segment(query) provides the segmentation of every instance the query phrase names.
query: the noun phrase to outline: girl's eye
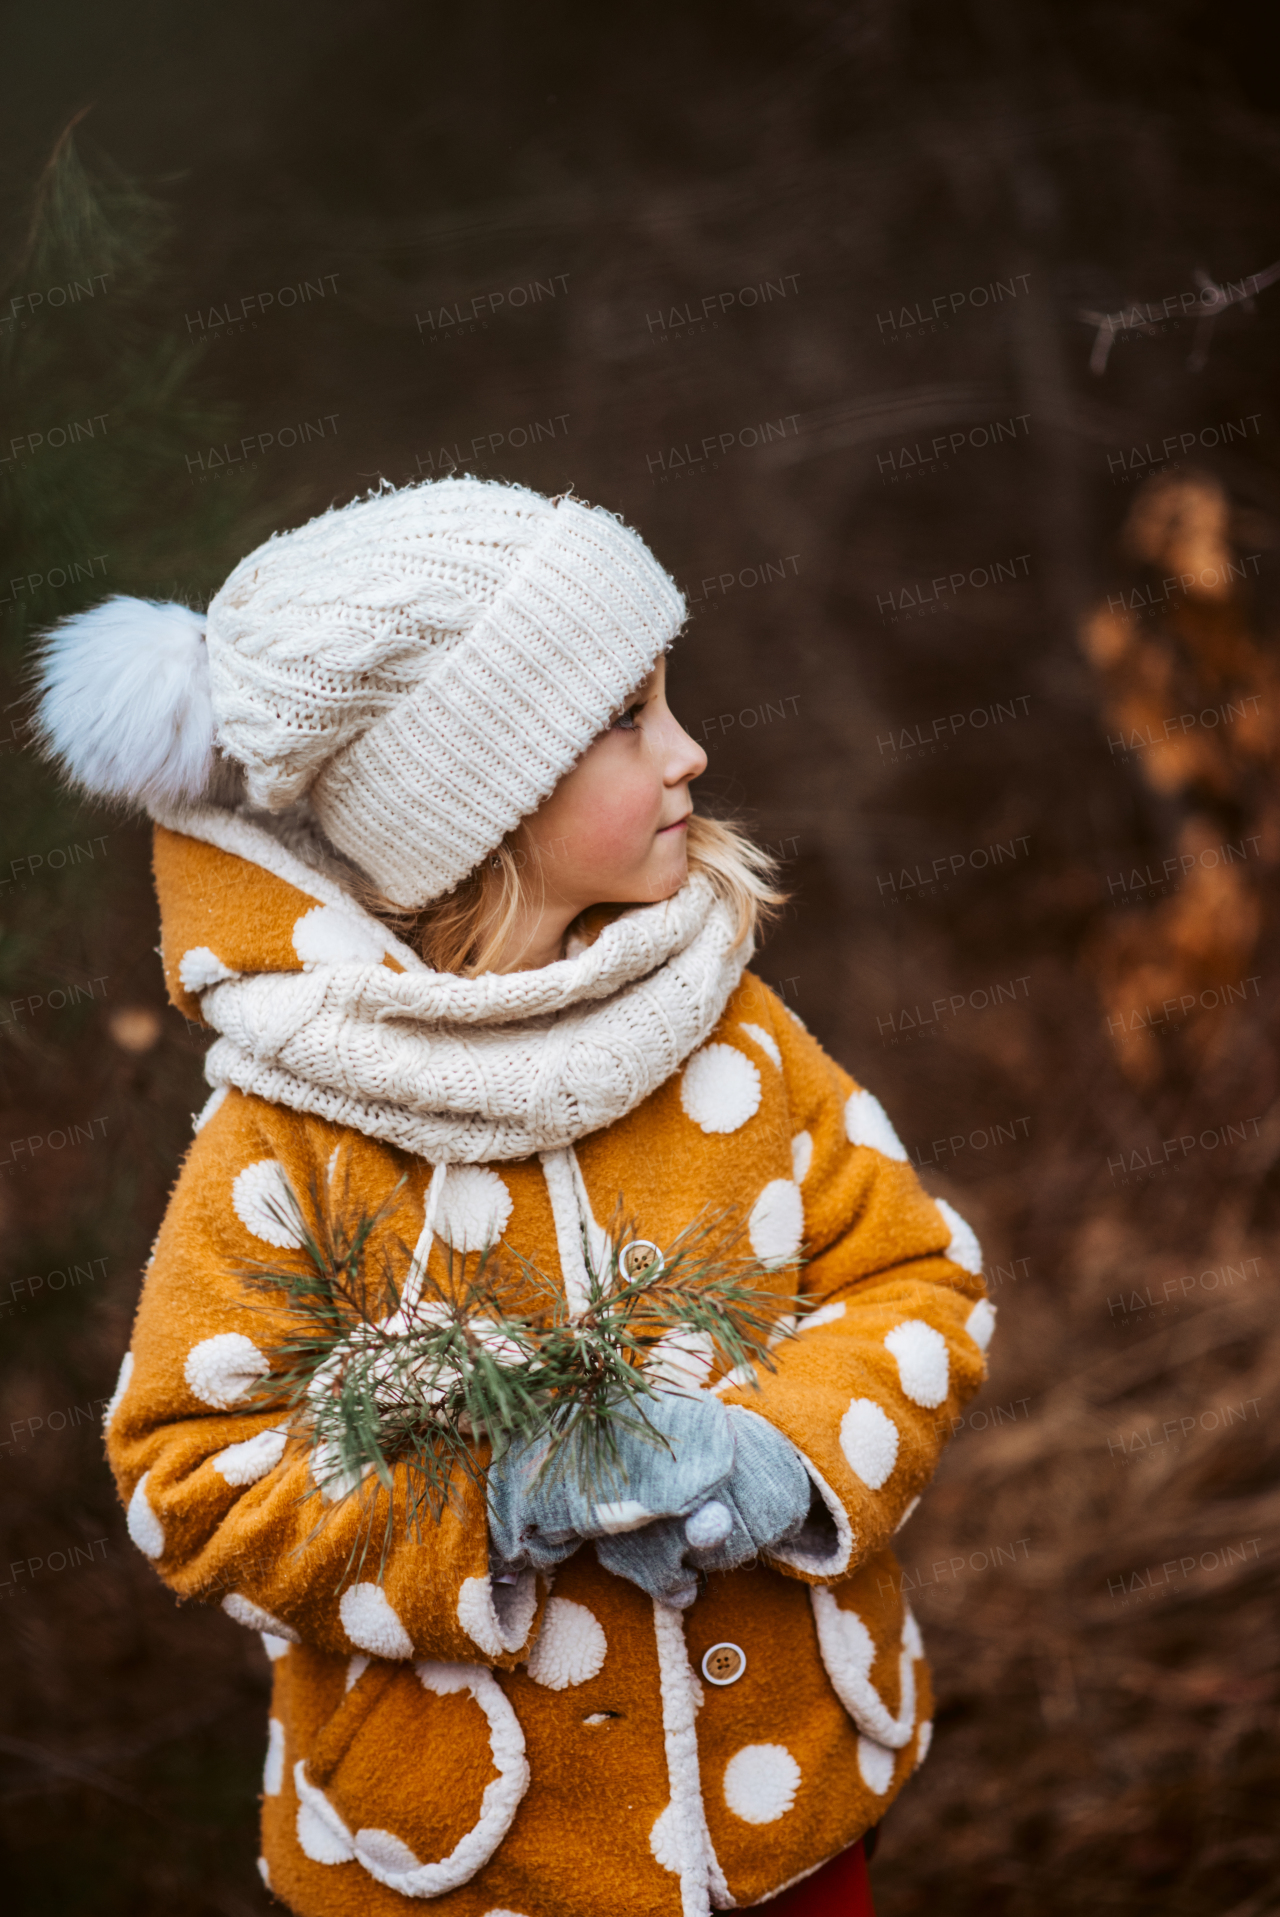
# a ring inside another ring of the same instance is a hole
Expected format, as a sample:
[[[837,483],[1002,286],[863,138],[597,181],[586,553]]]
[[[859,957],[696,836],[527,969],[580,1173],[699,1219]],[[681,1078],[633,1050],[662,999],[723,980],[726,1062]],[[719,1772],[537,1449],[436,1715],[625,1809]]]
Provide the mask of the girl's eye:
[[[632,730],[638,729],[636,721],[639,714],[643,709],[643,701],[628,707],[613,723],[613,729]]]

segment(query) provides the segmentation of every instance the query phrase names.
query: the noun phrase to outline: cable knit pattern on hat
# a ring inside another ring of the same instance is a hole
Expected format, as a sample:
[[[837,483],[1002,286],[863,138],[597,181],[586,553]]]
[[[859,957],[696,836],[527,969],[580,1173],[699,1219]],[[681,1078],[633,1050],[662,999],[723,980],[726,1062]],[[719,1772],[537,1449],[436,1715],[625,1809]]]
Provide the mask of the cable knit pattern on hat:
[[[220,1035],[205,1061],[210,1084],[234,1086],[292,1110],[326,1118],[439,1163],[507,1161],[566,1146],[635,1109],[709,1036],[751,956],[751,941],[734,946],[733,916],[702,877],[695,877],[664,903],[627,910],[578,957],[527,972],[465,978],[433,972],[399,946],[406,968],[397,974],[381,963],[318,962],[305,972],[255,972],[212,982],[200,995],[201,1013]],[[327,893],[328,887],[263,829],[244,817],[208,809],[173,816],[182,831],[267,866],[308,893]],[[348,900],[352,924],[377,924]]]
[[[554,789],[667,647],[686,616],[683,598],[639,537],[608,511],[567,498],[555,503],[523,488],[464,478],[381,492],[268,541],[237,566],[209,606],[206,635],[218,743],[247,770],[250,803],[278,811],[306,792],[324,833],[399,905],[418,906],[449,891]]]

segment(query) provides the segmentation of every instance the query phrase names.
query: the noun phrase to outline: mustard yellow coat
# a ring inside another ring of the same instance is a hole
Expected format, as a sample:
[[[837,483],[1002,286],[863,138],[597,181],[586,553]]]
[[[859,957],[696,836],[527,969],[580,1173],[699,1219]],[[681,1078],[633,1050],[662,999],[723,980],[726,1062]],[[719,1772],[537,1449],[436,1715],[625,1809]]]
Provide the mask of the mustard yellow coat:
[[[722,1397],[761,1413],[797,1446],[838,1525],[838,1556],[819,1565],[798,1555],[711,1577],[687,1613],[672,1612],[603,1570],[585,1546],[547,1581],[491,1587],[482,1496],[460,1481],[455,1507],[416,1539],[399,1529],[380,1584],[370,1566],[348,1569],[357,1501],[332,1504],[317,1535],[304,1451],[265,1413],[243,1407],[285,1322],[242,1282],[245,1265],[301,1255],[279,1247],[268,1196],[281,1171],[301,1199],[342,1170],[355,1201],[373,1211],[404,1181],[385,1234],[415,1244],[432,1166],[361,1134],[230,1090],[207,1106],[156,1242],[107,1434],[132,1536],[176,1594],[216,1604],[263,1636],[275,1670],[263,1799],[263,1876],[286,1905],[311,1917],[393,1917],[425,1902],[447,1917],[673,1917],[755,1903],[819,1866],[878,1821],[927,1748],[931,1702],[927,1670],[888,1540],[932,1475],[953,1416],[980,1384],[990,1319],[971,1234],[923,1193],[884,1114],[750,972],[695,1058],[629,1115],[575,1147],[596,1218],[609,1220],[621,1194],[643,1237],[668,1245],[703,1208],[758,1219],[803,1211],[802,1291],[821,1305],[755,1389],[720,1386]],[[315,901],[255,864],[163,829],[155,845],[166,973],[175,1003],[194,1019],[200,1007],[178,978],[183,954],[204,947],[233,970],[299,970],[291,928]],[[505,1241],[545,1271],[558,1271],[553,1215],[539,1162],[492,1165],[510,1201]]]

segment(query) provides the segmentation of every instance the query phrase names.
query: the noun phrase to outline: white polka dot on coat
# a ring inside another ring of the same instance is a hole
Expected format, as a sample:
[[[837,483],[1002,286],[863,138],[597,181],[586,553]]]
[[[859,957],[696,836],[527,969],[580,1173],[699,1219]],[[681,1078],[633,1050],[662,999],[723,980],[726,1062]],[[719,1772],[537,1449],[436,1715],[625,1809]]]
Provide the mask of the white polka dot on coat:
[[[798,1253],[804,1234],[803,1202],[798,1186],[791,1179],[774,1179],[766,1185],[752,1208],[748,1221],[748,1234],[755,1256],[765,1264],[785,1261]]]
[[[775,1744],[757,1744],[743,1747],[729,1760],[724,1773],[724,1798],[731,1812],[748,1824],[761,1825],[776,1822],[791,1809],[801,1781],[800,1767],[788,1748]]]
[[[945,1338],[933,1327],[921,1320],[907,1320],[892,1329],[885,1337],[884,1344],[896,1361],[902,1391],[910,1401],[924,1408],[937,1408],[946,1400],[949,1388],[949,1353]]]
[[[695,1052],[686,1065],[681,1077],[680,1097],[684,1113],[707,1134],[726,1134],[736,1131],[756,1113],[761,1099],[761,1082],[757,1066],[734,1047],[721,1043],[712,1043]]]
[[[128,1506],[125,1526],[132,1541],[148,1558],[157,1559],[165,1553],[165,1536],[163,1527],[148,1497],[149,1471],[138,1480]]]
[[[360,1582],[348,1588],[339,1599],[339,1612],[343,1628],[350,1641],[373,1656],[390,1660],[409,1659],[413,1654],[413,1642],[382,1588],[374,1582]]]
[[[858,1738],[857,1755],[858,1767],[864,1783],[875,1795],[882,1796],[887,1794],[892,1784],[895,1767],[895,1752],[861,1734]]]
[[[966,1320],[965,1331],[984,1354],[989,1346],[996,1327],[996,1308],[988,1299],[983,1298],[976,1303]]]
[[[270,1368],[268,1359],[248,1337],[240,1333],[221,1333],[200,1342],[190,1351],[184,1365],[184,1377],[190,1391],[202,1403],[215,1409],[224,1410],[247,1397],[258,1379],[266,1375]]]
[[[127,1350],[122,1359],[115,1388],[104,1410],[102,1423],[105,1430],[109,1427],[121,1402],[129,1389],[135,1366],[132,1350]]]
[[[222,1597],[221,1607],[225,1614],[246,1628],[268,1635],[285,1644],[297,1644],[301,1641],[296,1630],[240,1593],[231,1592]]]
[[[598,1675],[606,1659],[607,1643],[604,1631],[597,1618],[587,1607],[568,1599],[553,1597],[547,1603],[538,1637],[529,1656],[527,1668],[530,1678],[545,1689],[561,1690],[579,1685]]]
[[[846,1134],[851,1144],[871,1148],[896,1161],[906,1162],[908,1155],[879,1100],[866,1090],[855,1090],[845,1104],[845,1122]]]
[[[983,1270],[983,1255],[976,1234],[964,1218],[944,1199],[935,1199],[935,1205],[952,1235],[945,1253],[949,1260],[973,1275],[980,1276]]]
[[[897,1461],[900,1437],[897,1427],[879,1404],[867,1398],[854,1398],[845,1413],[840,1426],[840,1444],[847,1462],[856,1476],[872,1490],[878,1490],[886,1483]]]
[[[252,1235],[278,1248],[297,1248],[303,1242],[299,1225],[296,1199],[284,1167],[276,1159],[263,1159],[249,1165],[238,1174],[232,1188],[232,1204],[237,1217]]]
[[[293,928],[292,941],[295,950],[305,969],[342,964],[380,964],[388,942],[378,926],[332,906],[318,905],[300,917]]]
[[[778,1070],[782,1070],[782,1059],[779,1047],[771,1034],[757,1023],[743,1021],[740,1027],[766,1055]]]
[[[481,1166],[451,1167],[442,1189],[435,1221],[436,1234],[447,1244],[460,1253],[485,1250],[499,1240],[508,1223],[512,1209],[512,1198],[506,1183],[495,1171]]]
[[[263,1782],[263,1794],[267,1796],[279,1795],[283,1785],[285,1750],[285,1735],[283,1722],[273,1716],[268,1719],[268,1747],[264,1765]]]
[[[287,1444],[288,1432],[282,1426],[264,1430],[253,1437],[228,1446],[212,1457],[213,1469],[231,1486],[246,1487],[259,1481],[279,1464]]]

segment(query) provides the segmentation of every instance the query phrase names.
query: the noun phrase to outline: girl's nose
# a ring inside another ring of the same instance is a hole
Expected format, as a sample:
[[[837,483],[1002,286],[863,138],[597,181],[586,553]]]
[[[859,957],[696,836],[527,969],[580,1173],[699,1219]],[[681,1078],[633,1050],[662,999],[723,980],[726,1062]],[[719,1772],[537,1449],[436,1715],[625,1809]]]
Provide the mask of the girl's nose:
[[[708,757],[705,750],[674,720],[677,736],[669,761],[669,768],[666,783],[673,785],[696,779],[707,769]]]

